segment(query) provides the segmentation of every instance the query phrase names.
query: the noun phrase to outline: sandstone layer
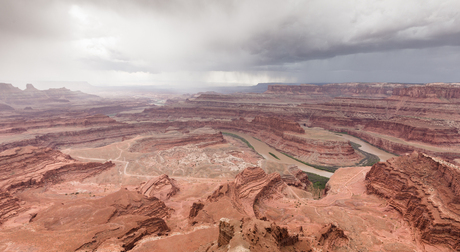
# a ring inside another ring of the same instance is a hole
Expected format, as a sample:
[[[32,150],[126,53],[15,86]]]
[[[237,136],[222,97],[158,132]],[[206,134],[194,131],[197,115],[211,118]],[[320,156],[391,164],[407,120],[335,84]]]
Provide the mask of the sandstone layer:
[[[169,217],[172,210],[157,198],[147,198],[137,192],[123,189],[99,199],[83,199],[57,204],[33,215],[28,225],[35,231],[25,230],[10,230],[10,237],[18,236],[13,244],[23,243],[23,248],[39,248],[43,251],[126,251],[132,249],[139,240],[148,235],[163,235],[170,231],[164,219]],[[28,242],[22,241],[28,239]]]
[[[166,173],[156,178],[152,178],[140,187],[139,192],[144,195],[150,198],[152,197],[156,197],[162,200],[171,198],[173,196],[180,190],[175,179],[170,179]]]
[[[138,152],[147,153],[156,151],[169,149],[173,147],[187,145],[191,144],[196,145],[200,147],[204,147],[216,144],[220,144],[226,142],[222,135],[222,133],[211,129],[201,128],[202,129],[197,129],[182,136],[172,135],[165,135],[146,138],[136,142],[133,146],[130,147],[130,151],[134,152]]]
[[[39,148],[30,146],[28,147],[11,149],[0,153],[0,188],[4,190],[14,191],[23,189],[27,187],[37,187],[47,183],[56,183],[70,179],[75,180],[82,180],[100,173],[114,165],[111,161],[103,164],[94,162],[86,163],[77,161],[69,156],[64,154],[59,151],[47,148]]]
[[[219,236],[217,242],[202,247],[199,251],[279,251],[284,248],[289,246],[295,249],[294,251],[311,251],[311,248],[307,242],[299,243],[299,235],[290,235],[287,229],[281,227],[270,221],[247,218],[247,217],[239,221],[222,218],[219,223]]]
[[[240,173],[235,177],[235,181],[220,186],[208,199],[211,202],[219,200],[219,198],[226,196],[230,198],[233,205],[237,210],[246,215],[252,217],[261,218],[264,216],[262,206],[264,204],[264,200],[272,200],[283,197],[283,193],[287,187],[279,174],[275,173],[267,175],[260,167],[253,167],[251,168],[247,168]]]
[[[425,242],[432,244],[447,244],[454,250],[460,251],[460,168],[444,161],[426,155],[421,153],[412,153],[412,154],[389,160],[387,162],[375,164],[366,176],[367,186],[368,193],[378,195],[387,199],[390,205],[403,215],[404,219],[407,220],[417,233],[417,237]]]
[[[11,149],[0,153],[0,193],[2,196],[0,202],[0,224],[24,210],[19,203],[19,199],[14,194],[19,191],[30,188],[35,188],[50,184],[54,184],[71,180],[79,181],[96,175],[114,166],[113,162],[99,163],[86,163],[77,161],[69,156],[58,151],[47,148],[39,148],[28,146],[29,147]]]
[[[388,96],[392,94],[393,89],[398,88],[404,87],[404,84],[375,83],[339,83],[335,84],[315,85],[310,84],[292,85],[269,85],[266,93],[275,94],[302,94],[317,95],[322,94],[333,97],[338,96],[350,96],[373,97],[383,97]]]

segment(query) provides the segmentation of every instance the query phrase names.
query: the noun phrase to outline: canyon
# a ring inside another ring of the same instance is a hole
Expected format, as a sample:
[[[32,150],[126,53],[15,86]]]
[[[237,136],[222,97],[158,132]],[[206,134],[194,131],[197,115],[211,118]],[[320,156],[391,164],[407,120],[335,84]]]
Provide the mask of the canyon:
[[[224,94],[209,92],[183,96],[175,95],[146,95],[141,98],[124,97],[106,98],[66,89],[38,90],[30,84],[23,91],[10,84],[0,84],[0,247],[3,251],[324,251],[460,251],[460,199],[460,113],[460,85],[453,83],[407,84],[400,83],[333,83],[321,85],[269,85],[264,93],[244,93]]]

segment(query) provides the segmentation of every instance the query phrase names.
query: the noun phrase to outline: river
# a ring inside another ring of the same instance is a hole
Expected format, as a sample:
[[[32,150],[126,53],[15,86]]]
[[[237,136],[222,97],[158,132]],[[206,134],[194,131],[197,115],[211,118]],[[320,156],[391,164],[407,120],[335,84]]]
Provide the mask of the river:
[[[275,149],[269,146],[265,143],[256,139],[250,135],[238,132],[229,132],[243,138],[247,141],[254,147],[255,151],[261,155],[267,160],[279,163],[288,164],[292,164],[298,166],[302,170],[307,172],[312,173],[325,177],[330,178],[333,173],[326,171],[317,169],[313,167],[306,165],[291,158],[281,153]],[[391,154],[382,150],[363,141],[358,138],[348,135],[344,134],[340,134],[340,137],[347,140],[361,145],[360,149],[364,151],[375,155],[379,157],[380,161],[384,161],[395,156]],[[272,153],[280,159],[277,159],[268,153]]]
[[[361,150],[372,154],[373,154],[379,157],[381,161],[385,161],[393,157],[395,157],[396,156],[392,154],[378,148],[358,138],[345,134],[338,134],[340,137],[347,140],[358,144],[362,146],[358,148]]]
[[[239,136],[245,139],[254,147],[255,151],[261,155],[267,160],[279,163],[288,164],[293,164],[299,167],[301,170],[312,173],[329,178],[331,177],[333,173],[326,171],[320,170],[297,161],[281,153],[275,149],[269,146],[265,143],[256,139],[249,135],[243,133],[237,132],[229,132]],[[268,153],[272,153],[280,159],[278,160]]]

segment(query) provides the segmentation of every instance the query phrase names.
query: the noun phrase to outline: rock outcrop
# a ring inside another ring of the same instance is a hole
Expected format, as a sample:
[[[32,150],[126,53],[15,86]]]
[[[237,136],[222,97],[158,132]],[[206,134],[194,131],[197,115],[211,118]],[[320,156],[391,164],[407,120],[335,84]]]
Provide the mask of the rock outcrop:
[[[150,198],[155,196],[161,200],[166,200],[175,195],[180,190],[175,179],[171,179],[168,175],[164,174],[156,178],[153,178],[149,180],[144,184],[140,187],[139,192],[144,195]]]
[[[291,174],[284,174],[281,176],[283,181],[287,184],[287,185],[296,187],[303,190],[307,190],[311,184],[311,183],[308,178],[308,175],[297,167],[298,166],[294,166],[289,168],[289,173]]]
[[[5,130],[18,129],[24,129],[24,131],[32,129],[54,128],[57,127],[100,127],[114,125],[120,124],[113,119],[105,115],[98,114],[96,115],[89,115],[85,114],[81,115],[73,115],[72,114],[65,116],[54,117],[38,118],[30,118],[7,120],[0,122],[0,127]]]
[[[285,131],[289,131],[299,133],[305,133],[305,131],[298,123],[275,117],[269,117],[257,116],[250,122],[253,124],[265,127],[267,131],[280,132],[281,132],[277,134],[281,134]]]
[[[8,192],[6,191],[0,190],[0,225],[10,218],[16,215],[20,209],[19,199],[13,196]]]
[[[196,145],[201,148],[217,144],[221,144],[226,142],[221,132],[213,130],[209,128],[201,128],[188,133],[183,136],[171,135],[165,135],[146,138],[136,142],[133,146],[130,147],[130,151],[134,152],[138,152],[147,153],[156,151],[169,149],[178,146],[182,146],[192,144]]]
[[[207,198],[211,202],[216,201],[225,196],[230,198],[233,205],[236,209],[248,216],[259,218],[264,217],[263,209],[259,207],[264,201],[268,201],[283,197],[283,192],[287,187],[278,173],[266,174],[264,170],[258,167],[249,167],[238,174],[235,178],[234,182],[227,183],[222,185]]]
[[[404,219],[407,220],[417,233],[417,237],[426,242],[432,244],[446,244],[454,250],[460,251],[460,168],[442,160],[428,156],[425,154],[415,152],[411,154],[391,159],[386,162],[382,162],[375,164],[366,176],[367,186],[367,192],[371,194],[375,194],[387,199],[390,205],[403,215]]]
[[[63,250],[82,251],[95,250],[110,246],[118,248],[121,251],[127,251],[134,247],[136,242],[145,236],[155,234],[159,235],[166,234],[170,230],[163,218],[169,218],[172,209],[166,207],[164,203],[156,198],[147,198],[137,192],[123,189],[97,200],[81,200],[51,207],[44,211],[38,213],[31,222],[37,230],[46,230],[43,235],[49,234],[51,232],[58,232],[63,233],[72,232],[72,238],[66,238],[66,247],[59,247]],[[75,240],[73,237],[79,237]]]
[[[191,207],[190,209],[189,216],[190,219],[193,218],[197,216],[199,211],[203,209],[204,205],[202,202],[194,202]]]
[[[336,249],[334,248],[338,248],[342,247],[347,248],[348,242],[349,242],[349,238],[345,235],[344,231],[333,224],[326,224],[320,231],[321,236],[320,237],[318,241],[318,245],[323,246],[321,247],[327,251],[330,251]]]
[[[445,84],[439,83],[431,83],[424,85],[417,85],[405,87],[404,88],[398,87],[393,90],[393,95],[396,96],[416,98],[430,98],[453,99],[460,99],[460,85]]]
[[[47,148],[38,148],[29,146],[27,147],[11,149],[0,153],[0,224],[12,217],[16,215],[23,210],[19,204],[19,200],[13,195],[17,192],[27,188],[36,188],[47,184],[49,185],[71,180],[78,181],[94,176],[114,166],[113,162],[99,163],[86,163],[77,161],[68,156],[58,151]]]
[[[281,227],[270,221],[248,218],[244,218],[240,221],[226,218],[222,218],[219,223],[219,236],[216,244],[206,246],[201,250],[206,251],[271,251],[269,252],[283,251],[282,249],[289,246],[295,250],[293,251],[310,251],[311,247],[305,242],[298,244],[299,240],[299,236],[290,234],[286,228]]]
[[[93,176],[101,172],[114,166],[112,162],[101,163],[91,162],[90,163],[80,162],[64,154],[59,151],[48,148],[40,148],[30,146],[11,149],[0,153],[0,189],[14,191],[30,187],[37,187],[49,182],[53,184],[60,182],[70,180],[82,180]]]

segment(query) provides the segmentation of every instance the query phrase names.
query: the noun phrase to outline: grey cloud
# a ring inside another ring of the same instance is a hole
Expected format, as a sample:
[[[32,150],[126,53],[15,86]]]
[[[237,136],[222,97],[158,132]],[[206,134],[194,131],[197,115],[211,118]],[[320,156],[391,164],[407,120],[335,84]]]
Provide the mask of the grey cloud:
[[[60,38],[69,36],[69,32],[71,28],[71,24],[66,9],[67,5],[60,1],[37,0],[37,1],[16,0],[14,1],[7,0],[5,1],[0,1],[0,35],[10,35],[29,38],[33,37],[37,38],[50,37]]]

